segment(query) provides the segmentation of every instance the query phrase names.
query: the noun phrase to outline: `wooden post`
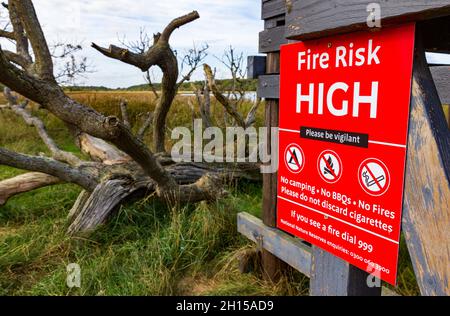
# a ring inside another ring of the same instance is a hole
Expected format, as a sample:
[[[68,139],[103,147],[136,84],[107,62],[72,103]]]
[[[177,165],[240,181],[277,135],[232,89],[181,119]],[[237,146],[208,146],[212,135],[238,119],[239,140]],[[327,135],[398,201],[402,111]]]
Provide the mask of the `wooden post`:
[[[269,227],[276,227],[277,223],[276,215],[277,191],[277,173],[265,174],[263,176],[263,223]],[[275,282],[279,280],[287,266],[285,263],[269,252],[263,249],[261,255],[262,265],[264,273],[264,278]],[[279,101],[276,99],[266,99],[265,118],[265,126],[269,128],[267,143],[268,153],[272,154],[277,149],[271,148],[271,136],[270,127],[278,127],[278,111]],[[267,63],[266,68],[267,74],[275,74],[279,73],[280,67],[280,52],[267,53]]]
[[[382,24],[386,26],[419,20],[414,69],[405,189],[405,203],[403,221],[403,229],[421,292],[425,295],[450,295],[450,270],[447,265],[450,260],[450,232],[447,227],[450,219],[450,135],[436,88],[425,58],[424,51],[450,52],[450,33],[445,31],[450,29],[450,6],[448,2],[423,0],[412,2],[408,0],[398,0],[403,3],[385,4]],[[277,225],[276,214],[277,174],[265,174],[264,178],[263,223],[241,214],[239,218],[239,231],[256,242],[262,242],[262,261],[266,279],[277,281],[286,265],[263,248],[268,249],[279,256],[311,278],[311,295],[381,295],[381,287],[370,287],[374,277],[313,245],[311,254],[298,245],[295,239],[273,228]],[[278,127],[278,108],[277,79],[275,75],[279,73],[280,56],[278,51],[281,44],[286,43],[286,39],[299,40],[313,39],[367,28],[367,1],[356,0],[351,3],[344,2],[337,4],[333,1],[315,1],[311,3],[299,0],[262,0],[262,17],[265,22],[265,30],[260,33],[260,53],[267,53],[267,74],[259,82],[258,93],[266,98],[266,127]],[[449,90],[438,86],[442,98],[446,99]],[[299,248],[297,252],[287,254],[283,250]],[[270,153],[270,134],[267,144]],[[448,122],[450,127],[450,106]]]
[[[425,30],[419,22],[417,28],[412,90],[410,125],[406,174],[405,203],[403,218],[403,229],[417,279],[422,295],[450,295],[450,232],[449,228],[450,218],[450,136],[443,110],[435,85],[425,58],[425,51],[422,42]]]
[[[315,296],[381,296],[381,281],[379,286],[369,287],[367,282],[374,278],[364,271],[336,257],[328,252],[324,251],[317,247],[313,247],[313,251],[311,269],[310,295]]]

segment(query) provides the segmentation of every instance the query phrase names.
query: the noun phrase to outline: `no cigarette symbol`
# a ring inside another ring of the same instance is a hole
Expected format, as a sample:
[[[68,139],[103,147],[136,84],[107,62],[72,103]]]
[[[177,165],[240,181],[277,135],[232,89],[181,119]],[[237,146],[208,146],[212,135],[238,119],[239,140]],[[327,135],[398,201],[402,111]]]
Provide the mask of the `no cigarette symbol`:
[[[369,158],[362,162],[359,168],[358,175],[359,182],[364,191],[370,195],[375,196],[380,196],[386,193],[389,187],[390,183],[390,176],[389,171],[385,164],[381,161],[377,159],[373,158]]]

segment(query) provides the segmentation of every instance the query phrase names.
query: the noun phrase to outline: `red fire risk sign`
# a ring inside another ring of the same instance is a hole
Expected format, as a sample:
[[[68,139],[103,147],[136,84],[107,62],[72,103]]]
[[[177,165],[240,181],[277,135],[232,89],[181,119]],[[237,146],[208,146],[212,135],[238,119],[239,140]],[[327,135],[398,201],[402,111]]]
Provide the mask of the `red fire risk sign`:
[[[311,243],[392,284],[396,283],[406,152],[414,44],[414,24],[407,24],[399,27],[388,28],[372,32],[361,32],[285,45],[281,48],[280,103],[278,207],[278,227]]]

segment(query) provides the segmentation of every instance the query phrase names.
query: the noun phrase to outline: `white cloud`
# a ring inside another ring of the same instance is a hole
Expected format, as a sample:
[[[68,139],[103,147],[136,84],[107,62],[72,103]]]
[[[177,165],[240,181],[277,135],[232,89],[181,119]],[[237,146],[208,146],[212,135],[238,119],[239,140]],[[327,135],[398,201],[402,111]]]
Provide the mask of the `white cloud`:
[[[182,51],[191,47],[193,43],[200,44],[206,42],[210,45],[210,56],[207,61],[214,66],[221,67],[212,55],[221,56],[224,50],[230,45],[247,55],[257,53],[258,41],[258,33],[262,30],[263,26],[260,16],[260,1],[248,0],[168,0],[161,1],[141,0],[97,0],[93,1],[83,0],[35,0],[34,4],[49,43],[60,41],[82,41],[85,48],[82,54],[89,58],[97,71],[83,82],[90,85],[105,85],[111,87],[122,87],[143,82],[142,73],[133,67],[105,57],[90,48],[90,43],[95,42],[100,45],[118,44],[118,37],[124,36],[129,40],[136,40],[139,34],[140,27],[145,27],[149,33],[160,32],[172,19],[185,14],[196,9],[200,14],[201,18],[177,30],[172,36],[171,43],[175,50]],[[220,69],[218,73],[224,75],[224,71]],[[198,72],[197,77],[202,75]]]

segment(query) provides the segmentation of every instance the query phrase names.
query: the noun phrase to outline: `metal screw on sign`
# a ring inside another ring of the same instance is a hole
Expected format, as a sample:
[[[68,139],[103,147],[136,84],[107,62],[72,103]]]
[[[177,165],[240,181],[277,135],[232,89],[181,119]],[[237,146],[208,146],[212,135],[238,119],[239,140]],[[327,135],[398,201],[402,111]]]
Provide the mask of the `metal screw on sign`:
[[[332,47],[332,43],[328,43],[328,48],[331,48]]]

